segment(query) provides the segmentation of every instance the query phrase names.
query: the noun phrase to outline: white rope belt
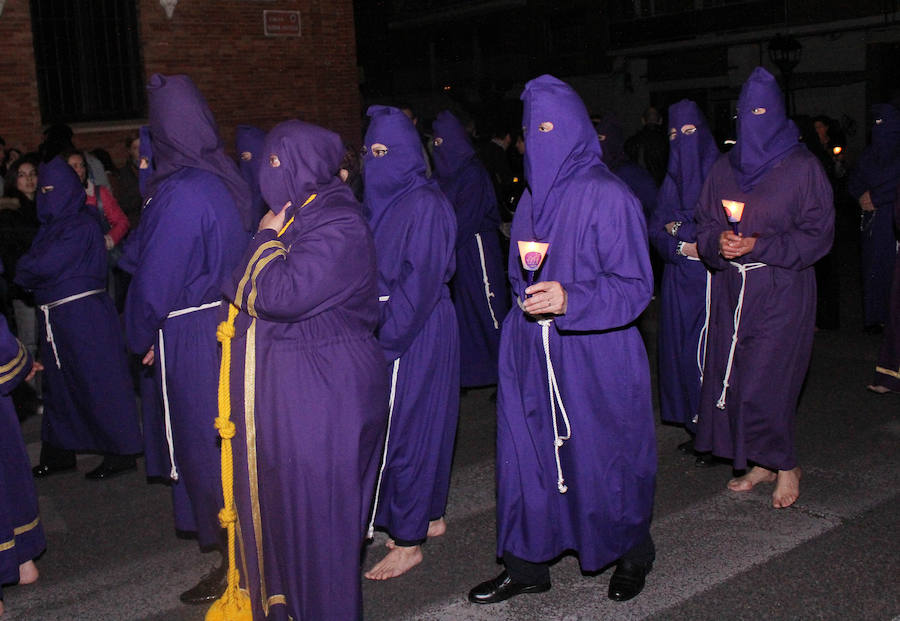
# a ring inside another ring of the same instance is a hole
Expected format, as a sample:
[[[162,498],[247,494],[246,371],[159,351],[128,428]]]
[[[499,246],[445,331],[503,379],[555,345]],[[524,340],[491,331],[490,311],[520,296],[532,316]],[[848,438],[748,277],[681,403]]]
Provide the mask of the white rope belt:
[[[105,292],[105,289],[96,289],[76,294],[38,306],[44,315],[46,332],[46,340],[50,343],[54,356],[57,369],[61,368],[61,364],[50,321],[49,310],[76,300],[100,293]]]
[[[400,358],[397,358],[392,364],[392,372],[389,402],[389,411],[385,441],[382,456],[370,520],[367,532],[367,538],[370,539],[374,536],[374,522],[379,500],[383,474],[386,464],[389,437],[390,437],[392,415],[393,411]],[[390,300],[390,295],[383,295],[378,297],[378,302],[386,302]]]
[[[699,371],[700,383],[702,385],[704,377],[708,338],[709,323],[710,319],[712,273],[707,269],[706,276],[705,301],[705,315],[704,324],[699,334],[697,350],[697,363]],[[696,424],[700,415],[696,414],[692,417],[692,422]]]
[[[394,407],[397,382],[400,358],[397,358],[392,364],[392,372],[389,402],[389,411],[386,434],[381,462],[370,521],[368,527],[367,534],[367,538],[370,539],[374,536],[374,524],[379,501],[384,469],[386,465],[389,443],[391,428],[392,416]]]
[[[571,428],[558,385],[550,354],[550,342],[549,337],[552,318],[538,319],[542,332],[542,341],[546,364],[552,421],[554,434],[554,447],[557,472],[557,488],[560,493],[565,493],[569,488],[565,485],[559,452],[565,441],[571,438]],[[559,433],[556,410],[558,403],[566,431],[562,437]]]
[[[723,379],[723,386],[721,394],[715,406],[721,410],[725,410],[726,400],[726,394],[729,387],[729,383],[737,343],[746,284],[746,276],[747,272],[763,267],[767,267],[767,264],[760,262],[749,263],[745,264],[729,261],[731,265],[738,269],[741,276],[741,286],[736,307],[734,313],[734,328],[727,362],[725,375]]]
[[[476,233],[475,236],[478,248],[480,261],[487,304],[493,323],[495,330],[500,328],[492,307],[491,298],[495,297],[495,294],[491,292],[491,287],[487,271],[482,239],[480,233]]]
[[[164,410],[165,428],[165,432],[171,467],[170,474],[170,478],[175,481],[179,480],[179,475],[176,466],[174,452],[173,435],[172,430],[170,408],[168,397],[166,370],[165,345],[164,337],[162,327],[158,331],[161,384]],[[170,312],[166,318],[171,318],[180,316],[203,310],[215,308],[221,306],[221,301],[217,301],[198,306],[181,309]]]

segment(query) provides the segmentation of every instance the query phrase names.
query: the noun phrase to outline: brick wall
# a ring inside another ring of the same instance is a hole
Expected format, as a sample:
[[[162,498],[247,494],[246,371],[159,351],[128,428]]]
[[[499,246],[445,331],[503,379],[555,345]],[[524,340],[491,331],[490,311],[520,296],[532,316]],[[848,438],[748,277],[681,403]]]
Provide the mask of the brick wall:
[[[298,118],[328,127],[356,146],[360,141],[360,104],[357,76],[352,0],[180,0],[170,21],[157,0],[138,0],[141,43],[146,79],[154,73],[188,73],[206,97],[229,151],[233,151],[234,127],[239,124],[251,124],[267,129],[283,119]],[[10,146],[36,147],[42,137],[27,0],[7,0],[0,22],[0,133]],[[124,137],[143,121],[136,118],[132,124],[74,126],[76,146],[87,149],[99,147],[107,149],[118,164],[125,159]],[[302,37],[266,37],[263,33],[263,10],[300,10]]]

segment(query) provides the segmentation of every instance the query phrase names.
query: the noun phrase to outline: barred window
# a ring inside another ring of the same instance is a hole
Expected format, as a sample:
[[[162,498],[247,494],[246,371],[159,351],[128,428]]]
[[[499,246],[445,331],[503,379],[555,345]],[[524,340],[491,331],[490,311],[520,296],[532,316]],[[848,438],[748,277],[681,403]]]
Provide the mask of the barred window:
[[[145,94],[140,49],[136,0],[31,0],[31,12],[41,116],[44,123],[100,121],[129,119],[145,116]]]

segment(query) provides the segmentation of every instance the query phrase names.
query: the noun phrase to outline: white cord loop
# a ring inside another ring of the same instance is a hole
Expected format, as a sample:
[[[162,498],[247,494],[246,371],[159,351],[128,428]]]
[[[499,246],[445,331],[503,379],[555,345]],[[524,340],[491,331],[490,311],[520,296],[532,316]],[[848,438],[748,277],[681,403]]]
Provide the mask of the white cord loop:
[[[173,434],[171,422],[171,418],[167,387],[166,368],[165,344],[162,326],[158,331],[161,388],[164,408],[165,432],[171,468],[170,471],[170,478],[174,481],[179,480],[179,474],[176,467],[174,452]],[[219,307],[222,301],[217,301],[204,304],[200,306],[190,307],[173,311],[168,314],[166,318],[172,318],[203,310]]]
[[[492,307],[491,298],[495,297],[495,294],[491,292],[491,287],[487,271],[482,239],[480,233],[476,233],[475,236],[478,248],[481,267],[482,271],[484,288],[488,307],[493,323],[495,329],[499,329],[499,325]]]
[[[536,322],[541,326],[542,334],[542,341],[546,363],[551,412],[554,435],[554,447],[557,472],[557,488],[560,493],[566,493],[568,488],[564,480],[559,452],[565,441],[571,439],[571,427],[561,395],[550,355],[550,328],[553,318],[543,318]],[[556,410],[558,403],[566,430],[564,435],[559,434]]]
[[[105,292],[105,289],[96,289],[76,294],[38,306],[44,315],[46,334],[46,340],[50,343],[54,356],[57,368],[61,370],[61,363],[54,338],[49,314],[49,310],[76,300],[100,293]]]
[[[746,284],[746,277],[747,272],[763,267],[767,267],[767,264],[760,262],[742,264],[732,261],[728,262],[737,269],[741,276],[741,286],[736,307],[735,307],[733,323],[734,327],[727,363],[725,375],[723,379],[723,386],[721,394],[716,404],[717,409],[724,410],[726,405],[726,394],[729,387],[729,382],[732,370],[734,357],[737,343]]]

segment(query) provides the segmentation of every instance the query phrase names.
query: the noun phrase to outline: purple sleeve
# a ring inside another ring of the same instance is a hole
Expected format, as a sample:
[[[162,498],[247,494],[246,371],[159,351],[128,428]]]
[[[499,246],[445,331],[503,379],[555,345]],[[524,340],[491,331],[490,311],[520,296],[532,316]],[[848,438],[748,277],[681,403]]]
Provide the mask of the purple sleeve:
[[[712,269],[720,270],[727,268],[728,262],[719,253],[719,237],[721,233],[729,228],[724,212],[718,200],[715,181],[716,172],[720,167],[717,162],[706,179],[695,210],[697,246],[698,253],[706,265]]]
[[[677,187],[668,175],[666,177],[657,195],[656,208],[648,221],[648,234],[650,242],[663,260],[674,263],[683,258],[676,254],[677,240],[666,231],[665,226],[670,222],[675,221],[674,210],[671,205],[678,205]]]
[[[594,229],[591,233],[596,241],[591,248],[585,248],[580,252],[597,252],[600,260],[589,258],[585,261],[598,262],[601,270],[593,279],[562,283],[567,293],[567,313],[554,319],[560,330],[592,331],[618,328],[633,322],[650,302],[653,289],[653,277],[649,259],[646,226],[639,202],[633,197],[624,193],[610,197],[616,189],[605,185],[601,190],[604,197],[587,195],[586,200],[593,200],[595,204],[605,202],[603,210],[597,210],[602,219],[594,222]]]
[[[56,282],[61,274],[85,256],[91,247],[95,248],[102,247],[105,258],[105,248],[100,228],[93,219],[76,217],[65,220],[67,225],[54,227],[53,232],[46,237],[39,234],[29,251],[20,258],[16,266],[15,282],[26,289],[32,290],[47,287]]]
[[[473,166],[469,166],[456,185],[456,190],[453,197],[448,197],[451,201],[456,212],[457,224],[457,233],[456,246],[459,247],[472,240],[475,234],[485,229],[486,221],[491,222],[491,212],[497,210],[495,193],[489,177],[484,170]],[[499,226],[499,217],[493,219]]]
[[[24,347],[9,330],[6,319],[0,316],[0,394],[7,396],[27,376],[33,365],[32,359]]]
[[[774,266],[796,270],[808,268],[828,252],[832,245],[834,232],[834,213],[832,189],[823,169],[816,159],[809,158],[804,170],[798,170],[796,176],[803,179],[803,188],[799,197],[799,209],[786,231],[777,235],[760,237],[747,258]]]
[[[378,339],[389,362],[395,360],[405,352],[419,333],[441,297],[448,276],[447,269],[453,258],[453,245],[456,234],[455,227],[442,205],[423,205],[410,212],[416,215],[409,220],[405,232],[397,237],[397,243],[403,244],[397,276],[389,291],[390,299],[383,304],[378,333]]]
[[[130,285],[126,303],[125,316],[127,343],[130,350],[140,354],[146,352],[156,342],[157,332],[171,311],[175,309],[180,294],[187,284],[188,268],[191,257],[205,256],[202,246],[202,224],[195,211],[183,208],[176,193],[167,204],[155,204],[153,210],[143,213],[139,241],[141,245],[139,263]]]
[[[249,295],[250,287],[246,288],[240,304],[240,309],[265,320],[285,323],[301,321],[334,307],[360,288],[353,285],[365,277],[367,267],[366,260],[371,258],[371,243],[362,220],[351,214],[340,214],[305,231],[287,247],[279,240],[275,231],[267,229],[259,232],[250,243],[245,260],[238,264],[259,271],[255,278],[255,300]]]

